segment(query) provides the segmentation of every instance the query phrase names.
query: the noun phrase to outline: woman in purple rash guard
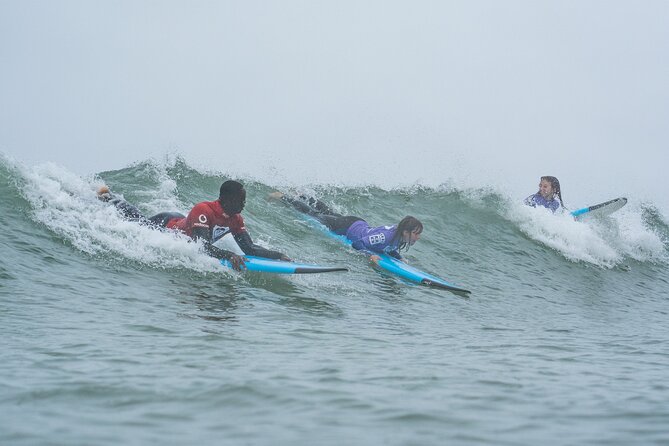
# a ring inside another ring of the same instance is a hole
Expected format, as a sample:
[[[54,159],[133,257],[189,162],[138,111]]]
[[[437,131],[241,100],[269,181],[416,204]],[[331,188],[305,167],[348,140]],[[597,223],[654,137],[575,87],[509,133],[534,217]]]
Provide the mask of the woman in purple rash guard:
[[[269,197],[279,199],[289,204],[301,212],[312,216],[336,234],[344,236],[352,242],[352,248],[372,252],[371,261],[376,262],[381,258],[373,253],[384,253],[403,261],[400,252],[408,250],[415,242],[419,240],[423,229],[422,223],[414,217],[406,216],[396,225],[372,227],[362,218],[355,216],[344,216],[335,212],[324,203],[315,199],[302,196],[297,198],[289,197],[280,192],[273,192]]]

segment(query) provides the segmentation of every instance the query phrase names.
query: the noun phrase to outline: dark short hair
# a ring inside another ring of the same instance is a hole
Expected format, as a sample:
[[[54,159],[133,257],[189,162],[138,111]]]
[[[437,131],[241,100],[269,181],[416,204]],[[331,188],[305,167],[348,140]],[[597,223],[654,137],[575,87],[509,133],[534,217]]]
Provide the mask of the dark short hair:
[[[233,180],[228,180],[221,184],[219,196],[220,197],[235,195],[239,195],[244,189],[243,184]]]

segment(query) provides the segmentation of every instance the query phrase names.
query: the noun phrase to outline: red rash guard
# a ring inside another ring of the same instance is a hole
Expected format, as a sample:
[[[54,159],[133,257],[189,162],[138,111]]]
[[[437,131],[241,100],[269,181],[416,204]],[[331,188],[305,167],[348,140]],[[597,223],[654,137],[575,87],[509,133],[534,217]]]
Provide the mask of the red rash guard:
[[[237,235],[246,231],[243,218],[240,213],[231,217],[226,214],[219,201],[202,202],[195,205],[186,218],[175,218],[168,221],[166,227],[172,229],[177,229],[192,237],[193,228],[207,228],[210,235],[217,227],[228,228],[233,235]]]

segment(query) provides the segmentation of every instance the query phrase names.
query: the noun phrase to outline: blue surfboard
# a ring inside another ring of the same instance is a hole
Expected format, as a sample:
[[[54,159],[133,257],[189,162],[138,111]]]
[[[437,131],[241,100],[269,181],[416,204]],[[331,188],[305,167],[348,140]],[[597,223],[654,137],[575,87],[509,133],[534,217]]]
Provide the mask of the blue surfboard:
[[[407,264],[386,254],[380,254],[381,259],[378,263],[379,267],[406,280],[422,285],[430,287],[443,289],[459,293],[468,294],[472,292],[460,287],[438,277],[429,274]]]
[[[436,288],[443,289],[457,293],[466,294],[472,293],[470,291],[458,286],[436,276],[427,273],[405,263],[386,254],[380,254],[367,251],[362,251],[369,255],[377,255],[381,258],[377,264],[380,268],[390,273],[415,284]],[[310,216],[305,216],[309,223],[331,237],[351,247],[352,242],[344,236],[333,232],[315,218]]]
[[[580,220],[586,217],[593,216],[603,216],[608,215],[620,209],[627,203],[627,198],[621,197],[591,206],[572,211],[571,214],[576,220]]]
[[[280,274],[307,274],[333,272],[344,271],[348,271],[348,269],[343,267],[325,266],[282,261],[253,256],[243,256],[245,260],[245,269],[249,271],[269,273]],[[221,259],[220,263],[224,266],[232,269],[232,265],[227,259]]]

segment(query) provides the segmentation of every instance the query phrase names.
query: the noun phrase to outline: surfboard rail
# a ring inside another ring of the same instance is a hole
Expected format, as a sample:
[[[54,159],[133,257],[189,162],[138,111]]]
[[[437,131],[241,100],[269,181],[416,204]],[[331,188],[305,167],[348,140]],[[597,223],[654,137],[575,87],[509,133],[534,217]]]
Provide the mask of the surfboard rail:
[[[402,278],[420,285],[452,291],[470,295],[471,291],[458,286],[447,281],[439,277],[432,275],[392,257],[386,254],[377,254],[381,259],[377,264],[381,268]]]
[[[600,216],[609,215],[626,205],[627,201],[626,197],[620,197],[605,202],[575,210],[570,212],[573,217],[578,220],[589,215],[598,215]]]
[[[244,256],[245,266],[244,270],[248,271],[268,273],[279,274],[310,274],[348,271],[348,268],[343,267],[318,265],[284,261],[254,256],[248,256]],[[220,263],[224,266],[232,269],[232,264],[226,259],[221,259]]]

